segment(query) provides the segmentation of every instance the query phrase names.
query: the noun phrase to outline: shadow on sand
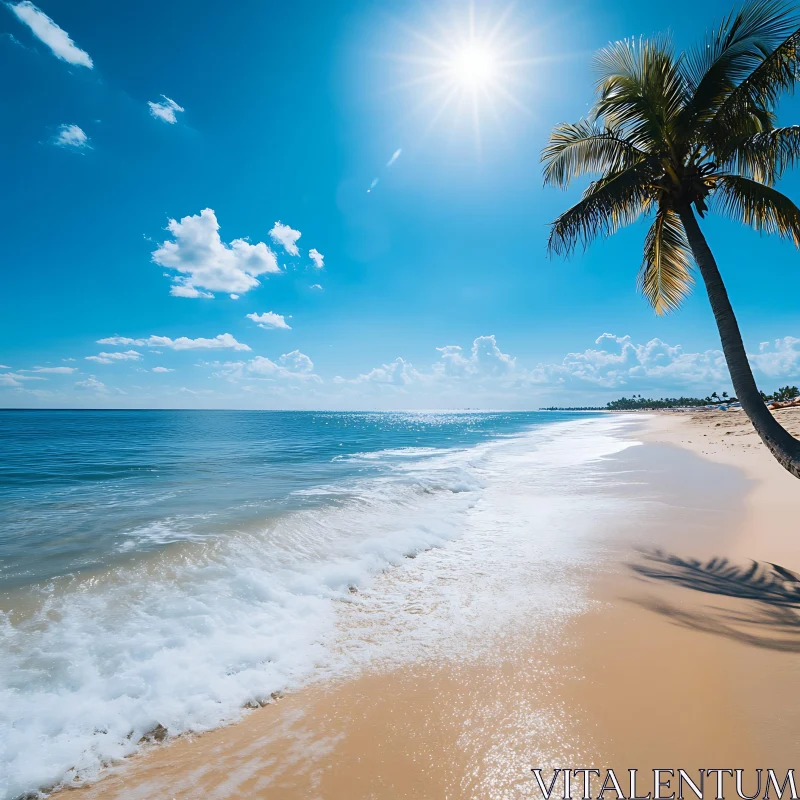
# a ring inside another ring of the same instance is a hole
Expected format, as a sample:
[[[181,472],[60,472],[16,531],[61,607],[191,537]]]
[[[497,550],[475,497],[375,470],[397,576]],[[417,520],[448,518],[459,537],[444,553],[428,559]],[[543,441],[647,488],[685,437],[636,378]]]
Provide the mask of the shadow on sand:
[[[639,605],[668,617],[677,624],[693,629],[722,636],[754,646],[786,652],[800,652],[800,576],[776,564],[754,561],[748,565],[737,565],[724,558],[713,558],[705,562],[695,559],[686,559],[657,550],[641,552],[641,559],[629,566],[642,579],[651,584],[666,583],[733,600],[725,603],[725,607],[704,606],[699,609],[673,605],[662,599],[651,597],[633,600]]]

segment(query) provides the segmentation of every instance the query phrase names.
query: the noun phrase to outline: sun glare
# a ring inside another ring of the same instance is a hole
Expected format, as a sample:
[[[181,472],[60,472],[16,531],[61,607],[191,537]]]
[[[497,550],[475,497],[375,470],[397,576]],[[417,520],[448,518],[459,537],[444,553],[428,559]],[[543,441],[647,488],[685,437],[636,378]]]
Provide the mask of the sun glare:
[[[402,26],[412,36],[408,52],[394,56],[404,67],[404,79],[397,88],[406,89],[412,99],[415,114],[425,120],[425,134],[444,124],[457,136],[463,131],[471,131],[479,152],[481,148],[482,130],[486,122],[501,128],[510,122],[509,110],[528,112],[515,93],[526,84],[527,66],[539,61],[529,57],[532,31],[520,30],[519,20],[511,20],[511,6],[502,10],[483,5],[479,14],[472,2],[467,6],[460,4],[450,6],[449,11],[429,16],[422,27]]]
[[[470,45],[454,53],[451,66],[455,79],[467,86],[483,86],[490,82],[496,74],[497,59],[490,51],[478,46]]]

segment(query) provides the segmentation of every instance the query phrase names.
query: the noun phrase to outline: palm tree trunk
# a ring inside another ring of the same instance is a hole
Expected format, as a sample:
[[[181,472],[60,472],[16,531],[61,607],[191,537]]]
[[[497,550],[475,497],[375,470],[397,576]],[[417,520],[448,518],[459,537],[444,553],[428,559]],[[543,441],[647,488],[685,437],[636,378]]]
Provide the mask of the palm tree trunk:
[[[737,321],[714,257],[700,228],[691,206],[677,210],[683,224],[696,263],[703,279],[718,328],[723,350],[735,392],[759,436],[779,463],[793,475],[800,478],[800,441],[796,439],[778,423],[762,399],[749,364]]]

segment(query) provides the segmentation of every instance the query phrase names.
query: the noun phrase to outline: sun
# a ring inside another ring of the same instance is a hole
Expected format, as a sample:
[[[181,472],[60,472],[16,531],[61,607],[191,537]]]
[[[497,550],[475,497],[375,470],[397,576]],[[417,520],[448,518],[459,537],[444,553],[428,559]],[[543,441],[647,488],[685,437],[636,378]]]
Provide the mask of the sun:
[[[400,26],[410,35],[406,52],[391,56],[403,67],[401,82],[394,88],[406,91],[411,101],[410,115],[423,121],[423,138],[435,128],[448,127],[456,138],[469,132],[480,152],[484,128],[488,125],[498,128],[511,122],[510,108],[531,114],[517,96],[520,89],[527,89],[528,67],[540,60],[531,57],[533,32],[517,19],[512,19],[512,6],[501,10],[484,3],[478,10],[472,2],[466,6],[461,2],[451,4],[449,11],[428,16],[421,26]]]
[[[464,47],[454,52],[450,66],[455,80],[467,87],[479,87],[488,85],[498,75],[498,60],[496,55],[490,50],[482,46],[473,44]]]

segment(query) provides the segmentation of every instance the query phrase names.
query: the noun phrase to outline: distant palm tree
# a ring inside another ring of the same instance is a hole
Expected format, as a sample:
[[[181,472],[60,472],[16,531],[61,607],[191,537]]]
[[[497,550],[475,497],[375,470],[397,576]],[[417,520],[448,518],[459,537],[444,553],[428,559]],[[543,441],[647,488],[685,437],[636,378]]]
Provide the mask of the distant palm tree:
[[[709,208],[762,231],[790,238],[800,247],[800,208],[772,186],[785,170],[800,158],[800,126],[776,127],[776,104],[783,91],[793,89],[800,73],[800,22],[782,2],[753,0],[732,14],[694,52],[675,54],[668,38],[625,40],[611,45],[597,53],[597,97],[589,119],[556,125],[543,152],[545,183],[566,188],[572,179],[584,174],[597,174],[580,201],[553,222],[549,239],[549,252],[568,255],[579,242],[585,246],[597,236],[608,236],[645,214],[655,215],[646,237],[638,284],[658,315],[677,308],[693,283],[690,255],[699,269],[709,297],[735,393],[764,443],[787,470],[800,478],[800,443],[776,421],[764,404],[754,380],[728,294],[694,211],[702,218]]]

